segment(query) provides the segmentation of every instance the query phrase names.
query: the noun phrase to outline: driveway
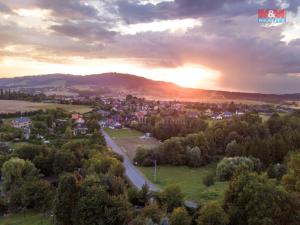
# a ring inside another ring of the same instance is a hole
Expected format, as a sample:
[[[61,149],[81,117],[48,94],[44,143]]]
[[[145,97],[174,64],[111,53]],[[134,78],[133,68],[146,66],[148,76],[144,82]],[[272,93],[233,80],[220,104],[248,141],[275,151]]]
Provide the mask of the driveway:
[[[159,191],[159,190],[155,185],[145,178],[143,174],[135,167],[129,159],[128,157],[110,136],[103,130],[101,130],[101,132],[106,140],[107,146],[111,148],[114,152],[122,156],[124,160],[123,163],[126,170],[125,175],[126,173],[127,178],[131,181],[131,183],[139,189],[141,189],[144,184],[147,184],[150,190],[153,191]]]

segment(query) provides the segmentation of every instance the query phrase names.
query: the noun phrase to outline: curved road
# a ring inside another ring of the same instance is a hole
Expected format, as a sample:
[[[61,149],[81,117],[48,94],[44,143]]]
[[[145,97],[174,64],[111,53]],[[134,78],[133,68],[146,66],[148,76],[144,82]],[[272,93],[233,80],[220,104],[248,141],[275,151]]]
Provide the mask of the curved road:
[[[147,184],[150,190],[153,191],[159,191],[159,190],[155,185],[145,178],[143,174],[135,167],[129,159],[128,157],[122,150],[108,134],[103,130],[101,130],[101,132],[103,135],[106,141],[108,147],[109,147],[116,153],[122,156],[124,159],[123,163],[126,170],[126,175],[128,178],[132,183],[135,186],[139,189],[141,189],[144,184]]]

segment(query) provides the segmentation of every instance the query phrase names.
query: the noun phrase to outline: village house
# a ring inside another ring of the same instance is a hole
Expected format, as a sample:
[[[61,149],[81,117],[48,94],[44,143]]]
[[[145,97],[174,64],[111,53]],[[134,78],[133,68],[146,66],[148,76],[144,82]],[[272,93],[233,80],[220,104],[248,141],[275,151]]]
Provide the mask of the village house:
[[[221,114],[220,114],[214,113],[216,114],[213,114],[211,118],[214,120],[222,120],[223,118]]]
[[[208,109],[206,109],[204,114],[207,116],[212,116],[213,112],[209,107]]]
[[[25,117],[21,117],[16,119],[15,119],[11,121],[11,123],[12,127],[17,128],[22,128],[20,129],[26,128],[31,126],[32,122],[30,118]]]
[[[87,134],[88,130],[88,129],[85,124],[79,123],[77,124],[76,124],[73,130],[73,134],[74,136],[83,135]]]
[[[188,118],[195,119],[197,119],[199,116],[198,112],[192,111],[194,112],[188,112],[187,114]]]
[[[230,118],[234,115],[230,112],[227,111],[223,113],[223,117],[226,118]]]
[[[77,120],[83,117],[81,114],[75,113],[74,114],[73,113],[71,117],[72,119],[73,120]]]

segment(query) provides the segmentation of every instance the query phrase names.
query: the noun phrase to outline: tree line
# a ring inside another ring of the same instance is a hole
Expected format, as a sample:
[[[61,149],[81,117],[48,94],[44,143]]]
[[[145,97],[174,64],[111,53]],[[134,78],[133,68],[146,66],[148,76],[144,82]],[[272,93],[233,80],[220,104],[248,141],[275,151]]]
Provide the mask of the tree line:
[[[219,122],[199,133],[189,134],[184,137],[173,137],[164,141],[162,144],[157,147],[150,149],[139,148],[134,160],[140,165],[147,166],[153,165],[155,159],[158,164],[187,165],[193,167],[198,167],[203,166],[224,157],[233,157],[240,156],[253,157],[259,159],[266,167],[273,164],[282,163],[289,151],[296,151],[300,149],[300,113],[296,111],[288,115],[282,117],[276,113],[272,115],[267,122],[263,122],[257,113],[246,114],[240,117],[235,117],[230,120],[226,120]]]

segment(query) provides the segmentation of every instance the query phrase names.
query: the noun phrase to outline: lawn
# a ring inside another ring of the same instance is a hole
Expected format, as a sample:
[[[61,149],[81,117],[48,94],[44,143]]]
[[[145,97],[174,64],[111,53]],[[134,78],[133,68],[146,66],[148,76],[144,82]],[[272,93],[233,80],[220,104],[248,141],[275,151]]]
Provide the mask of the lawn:
[[[82,105],[77,105],[57,104],[52,103],[32,102],[27,101],[7,100],[0,100],[0,113],[5,113],[24,112],[42,109],[50,109],[61,108],[66,110],[67,111],[72,112],[85,113],[91,111],[92,108],[88,106]]]
[[[41,214],[39,214],[31,212],[26,212],[28,213],[20,213],[7,216],[3,217],[0,217],[0,224],[3,225],[53,225],[53,223],[51,221],[51,219],[45,217]]]
[[[140,169],[145,175],[149,180],[156,184],[159,188],[163,189],[170,185],[178,185],[181,189],[185,195],[186,200],[191,200],[195,201],[200,204],[211,200],[219,200],[221,201],[228,186],[228,182],[216,182],[213,186],[207,187],[202,183],[202,179],[208,174],[214,171],[216,165],[210,165],[210,166],[199,168],[191,168],[183,166],[158,166],[157,173],[157,182],[154,181],[154,167],[141,167]]]
[[[157,146],[159,143],[156,139],[152,138],[140,138],[145,135],[141,132],[131,129],[127,128],[119,129],[110,129],[108,128],[104,130],[114,139],[114,140],[128,156],[130,160],[134,160],[133,159],[136,153],[136,149],[140,146],[145,148],[149,148]]]

